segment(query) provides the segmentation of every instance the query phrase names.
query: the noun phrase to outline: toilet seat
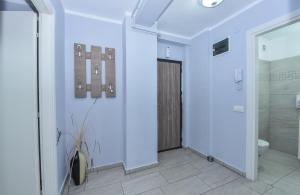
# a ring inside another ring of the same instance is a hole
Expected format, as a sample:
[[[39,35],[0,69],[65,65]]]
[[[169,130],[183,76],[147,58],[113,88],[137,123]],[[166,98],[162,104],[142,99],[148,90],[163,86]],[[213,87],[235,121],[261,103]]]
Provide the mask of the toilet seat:
[[[264,140],[259,139],[258,142],[258,146],[261,147],[269,147],[270,144],[268,144],[270,143]]]

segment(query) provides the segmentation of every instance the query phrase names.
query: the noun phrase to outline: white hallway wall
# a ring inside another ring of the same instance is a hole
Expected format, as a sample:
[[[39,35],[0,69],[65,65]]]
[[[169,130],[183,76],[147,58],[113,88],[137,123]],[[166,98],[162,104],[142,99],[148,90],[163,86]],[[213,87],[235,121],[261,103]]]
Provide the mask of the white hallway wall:
[[[65,23],[65,16],[63,8],[60,2],[55,0],[52,0],[53,6],[55,10],[55,65],[56,65],[55,69],[56,85],[55,83],[56,91],[56,126],[59,131],[65,131],[65,84],[64,86],[65,78],[65,47],[64,49],[65,44],[64,40],[65,36],[65,27],[64,29]],[[65,136],[62,136],[57,144],[58,178],[58,184],[59,190],[62,190],[67,171],[66,162],[66,141]]]
[[[242,68],[246,72],[246,32],[252,28],[281,16],[287,14],[296,9],[300,8],[300,2],[296,0],[276,1],[268,0],[264,0],[250,9],[214,28],[209,31],[206,31],[192,40],[192,44],[190,48],[190,64],[188,72],[189,100],[189,115],[190,146],[195,149],[205,154],[210,154],[245,173],[246,147],[246,117],[245,113],[233,113],[232,109],[234,105],[245,105],[246,99],[246,87],[244,81],[242,91],[237,91],[233,82],[234,68]],[[216,57],[212,57],[211,52],[212,44],[228,37],[230,38],[230,52]],[[265,11],[270,9],[270,5],[272,5],[272,11]]]
[[[129,170],[152,164],[157,163],[157,110],[156,93],[157,89],[156,81],[157,36],[155,35],[131,29],[130,25],[130,21],[125,22],[122,28],[121,24],[92,19],[67,13],[65,17],[65,50],[66,58],[65,62],[66,116],[66,130],[72,132],[71,114],[79,122],[82,120],[83,116],[93,101],[90,97],[83,99],[76,99],[74,96],[74,67],[73,44],[78,43],[87,44],[88,51],[92,44],[104,47],[111,47],[116,48],[116,82],[117,98],[105,98],[105,95],[97,101],[90,114],[87,124],[91,130],[87,134],[88,142],[92,144],[95,137],[100,142],[101,148],[101,156],[93,152],[94,164],[95,167],[124,162],[125,168]],[[70,137],[67,140],[67,149],[72,143]]]
[[[268,8],[270,0],[266,0],[249,10],[219,26],[198,36],[192,40],[191,45],[184,53],[189,56],[186,60],[189,65],[185,74],[187,81],[185,85],[187,87],[186,110],[183,115],[187,120],[188,135],[186,145],[205,154],[210,154],[241,171],[245,171],[245,151],[246,127],[245,114],[232,113],[233,105],[245,105],[245,85],[242,91],[236,91],[233,84],[233,73],[235,68],[246,68],[246,31],[251,28],[296,9],[300,6],[300,2],[293,0],[275,2],[273,12],[265,12]],[[66,15],[66,113],[67,129],[70,129],[69,115],[73,112],[82,113],[90,104],[92,100],[75,100],[73,89],[73,56],[72,52],[73,42],[85,42],[89,44],[95,43],[115,47],[120,51],[117,58],[117,90],[123,97],[117,95],[117,99],[101,99],[91,115],[91,126],[98,129],[98,137],[102,143],[102,156],[96,159],[95,164],[100,166],[125,160],[127,168],[130,169],[156,162],[156,140],[152,139],[156,132],[155,121],[156,110],[154,106],[156,75],[150,65],[145,65],[141,70],[143,74],[148,69],[153,77],[144,81],[151,88],[152,94],[148,90],[150,96],[139,96],[135,90],[143,88],[138,82],[140,77],[135,73],[135,68],[140,68],[142,60],[127,59],[127,55],[139,55],[143,52],[138,52],[137,48],[142,49],[147,48],[140,45],[132,46],[132,53],[128,54],[126,49],[124,59],[126,63],[126,69],[122,70],[121,63],[122,59],[122,26],[118,24],[113,24],[74,16]],[[227,37],[231,37],[231,52],[211,59],[211,44]],[[151,48],[156,41],[154,37],[144,37],[141,33],[134,39],[135,31],[125,36],[127,42],[142,40],[149,42]],[[143,100],[152,102],[145,110],[135,106],[142,105]],[[149,110],[150,118],[146,120],[147,115],[139,116],[142,111]],[[143,158],[138,157],[139,153],[143,155],[142,151],[150,155]],[[153,59],[158,56],[152,54],[144,59]],[[136,149],[140,145],[149,150],[148,153],[140,148]],[[144,141],[150,132],[151,139],[144,143]],[[129,87],[122,84],[122,80],[130,83]],[[152,63],[152,67],[156,67],[156,58]],[[104,110],[110,110],[108,114],[104,114]],[[144,128],[145,127],[149,130],[137,131]],[[137,104],[133,100],[142,101]],[[133,72],[134,77],[130,77]],[[126,126],[125,130],[122,125]],[[148,74],[145,76],[150,78]]]
[[[91,105],[94,100],[90,98],[90,93],[88,93],[88,97],[83,99],[77,99],[74,95],[74,63],[73,44],[78,43],[87,44],[87,50],[90,51],[90,45],[102,46],[102,53],[104,47],[116,48],[116,88],[117,92],[115,98],[106,98],[104,92],[102,98],[99,98],[96,104],[91,111],[87,122],[89,130],[87,136],[88,142],[92,145],[95,138],[100,142],[101,148],[101,153],[99,156],[97,152],[92,153],[95,167],[113,164],[116,163],[123,162],[124,133],[123,124],[123,100],[124,96],[123,91],[122,75],[123,70],[122,57],[122,24],[111,23],[70,14],[65,14],[65,57],[66,55],[65,65],[66,113],[66,130],[70,132],[73,130],[71,122],[71,115],[73,114],[77,122],[81,122],[90,105]],[[70,137],[67,143],[67,147],[70,147],[71,143]],[[88,77],[90,79],[89,71],[87,71]]]
[[[157,35],[138,30],[131,28],[131,24],[130,17],[127,16],[124,21],[124,28],[123,35],[126,41],[127,42],[123,45],[126,56],[124,63],[125,70],[125,97],[124,101],[125,107],[124,117],[125,121],[125,170],[131,170],[143,166],[153,165],[157,163]]]

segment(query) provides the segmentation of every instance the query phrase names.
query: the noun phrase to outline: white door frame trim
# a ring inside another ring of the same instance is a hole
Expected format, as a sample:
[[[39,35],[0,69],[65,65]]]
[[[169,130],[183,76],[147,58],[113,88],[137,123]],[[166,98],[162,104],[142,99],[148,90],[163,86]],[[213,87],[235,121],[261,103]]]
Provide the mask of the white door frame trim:
[[[254,180],[257,178],[258,158],[258,150],[257,146],[258,138],[258,95],[257,91],[259,86],[258,86],[256,73],[257,65],[258,53],[256,45],[257,45],[257,37],[263,34],[273,30],[290,24],[300,20],[300,9],[297,10],[258,27],[253,28],[247,32],[247,85],[247,96],[246,94],[247,100],[246,99],[247,109],[247,118],[246,116],[247,124],[247,129],[246,152],[246,177],[249,179]]]
[[[50,0],[30,0],[36,8],[39,14],[39,88],[40,110],[40,143],[41,157],[42,193],[44,195],[57,195],[59,190],[58,185],[57,151],[56,142],[56,104],[55,81],[55,11]]]

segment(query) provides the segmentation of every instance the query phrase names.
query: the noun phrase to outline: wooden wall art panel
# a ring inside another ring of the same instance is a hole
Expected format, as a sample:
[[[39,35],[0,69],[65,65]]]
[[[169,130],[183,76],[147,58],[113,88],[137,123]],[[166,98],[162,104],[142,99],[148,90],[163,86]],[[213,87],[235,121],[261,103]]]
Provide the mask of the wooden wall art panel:
[[[77,43],[74,43],[74,60],[75,64],[74,68],[75,72],[75,98],[86,98],[89,90],[92,98],[99,98],[102,96],[102,92],[106,92],[106,97],[116,97],[115,74],[115,48],[105,48],[105,53],[102,53],[102,48],[98,46],[91,46],[91,52],[86,52],[86,45]],[[86,66],[86,60],[91,60],[91,83],[87,85],[86,70],[87,70]],[[102,84],[102,75],[103,75],[102,71],[103,65],[105,65],[105,84]],[[101,62],[105,62],[104,64]]]

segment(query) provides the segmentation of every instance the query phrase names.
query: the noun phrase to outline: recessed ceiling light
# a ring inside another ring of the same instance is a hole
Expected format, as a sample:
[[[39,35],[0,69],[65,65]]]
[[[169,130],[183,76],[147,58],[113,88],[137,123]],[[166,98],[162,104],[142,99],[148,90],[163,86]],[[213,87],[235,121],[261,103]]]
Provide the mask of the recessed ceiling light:
[[[212,8],[217,6],[223,2],[223,0],[202,0],[202,5],[205,7]]]

